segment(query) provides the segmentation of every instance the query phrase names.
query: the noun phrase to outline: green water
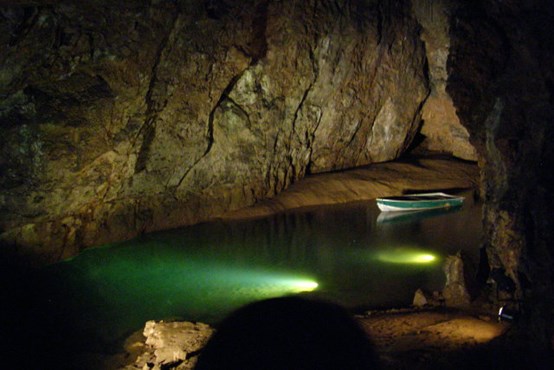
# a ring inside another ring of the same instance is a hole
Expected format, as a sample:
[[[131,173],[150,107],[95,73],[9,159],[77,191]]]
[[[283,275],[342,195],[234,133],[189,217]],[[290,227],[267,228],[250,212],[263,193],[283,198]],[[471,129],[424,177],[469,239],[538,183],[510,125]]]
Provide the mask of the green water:
[[[59,325],[75,343],[81,342],[84,347],[112,348],[130,333],[143,327],[145,320],[178,319],[215,323],[232,310],[248,302],[288,294],[304,294],[337,302],[352,309],[409,305],[416,289],[421,288],[436,290],[443,287],[442,258],[463,249],[476,259],[481,236],[480,219],[480,206],[469,197],[462,208],[446,212],[422,213],[396,219],[381,218],[374,201],[331,207],[320,207],[248,221],[216,222],[143,236],[134,240],[88,250],[75,258],[49,267],[42,272],[39,296],[42,301],[40,312],[51,328]]]

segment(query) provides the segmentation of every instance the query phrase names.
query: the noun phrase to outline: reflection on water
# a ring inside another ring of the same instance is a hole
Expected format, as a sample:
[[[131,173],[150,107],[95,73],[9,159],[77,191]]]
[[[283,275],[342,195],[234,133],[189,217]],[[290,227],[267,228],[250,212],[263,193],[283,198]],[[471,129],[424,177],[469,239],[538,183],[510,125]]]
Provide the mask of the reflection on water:
[[[181,229],[147,235],[131,241],[89,250],[74,259],[51,266],[44,271],[42,295],[48,314],[70,323],[71,330],[77,331],[92,344],[109,345],[143,326],[144,322],[151,319],[182,319],[215,323],[231,310],[254,300],[297,293],[333,300],[351,308],[406,305],[410,303],[415,290],[420,287],[432,290],[441,289],[444,283],[441,261],[447,255],[464,249],[476,258],[481,235],[480,208],[468,197],[463,207],[455,212],[420,214],[416,217],[399,218],[397,222],[378,220],[379,212],[374,202],[368,202],[298,211],[256,220],[208,223]]]
[[[396,222],[394,223],[403,222],[412,222],[442,215],[449,213],[454,213],[460,211],[460,207],[452,207],[432,209],[429,210],[413,211],[381,212],[377,218],[377,223],[385,223]]]

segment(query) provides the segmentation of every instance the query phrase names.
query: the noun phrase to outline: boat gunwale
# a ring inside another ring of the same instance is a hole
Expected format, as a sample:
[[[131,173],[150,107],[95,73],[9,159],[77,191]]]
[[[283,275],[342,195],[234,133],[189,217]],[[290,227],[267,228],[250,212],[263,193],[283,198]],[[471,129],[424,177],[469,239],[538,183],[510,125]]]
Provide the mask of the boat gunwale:
[[[432,193],[408,194],[407,195],[398,197],[381,198],[377,198],[376,201],[378,208],[383,212],[421,211],[454,207],[459,207],[462,205],[465,198],[464,196],[456,196],[438,192]]]
[[[463,196],[457,196],[439,192],[434,193],[429,193],[407,194],[398,196],[384,197],[376,198],[377,202],[381,201],[390,202],[404,203],[411,202],[427,202],[432,201],[434,202],[460,200],[462,201],[466,198]],[[433,199],[432,197],[440,197],[440,198]]]

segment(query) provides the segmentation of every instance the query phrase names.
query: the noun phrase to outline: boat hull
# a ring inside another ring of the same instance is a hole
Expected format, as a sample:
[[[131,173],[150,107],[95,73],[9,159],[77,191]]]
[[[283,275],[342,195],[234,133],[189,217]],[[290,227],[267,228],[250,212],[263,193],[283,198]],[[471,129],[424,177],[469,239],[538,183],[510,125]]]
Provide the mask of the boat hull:
[[[413,194],[399,197],[377,198],[376,202],[380,210],[384,212],[397,212],[429,210],[434,209],[460,207],[463,203],[465,197],[458,196],[454,196],[443,193],[426,193],[422,194]]]

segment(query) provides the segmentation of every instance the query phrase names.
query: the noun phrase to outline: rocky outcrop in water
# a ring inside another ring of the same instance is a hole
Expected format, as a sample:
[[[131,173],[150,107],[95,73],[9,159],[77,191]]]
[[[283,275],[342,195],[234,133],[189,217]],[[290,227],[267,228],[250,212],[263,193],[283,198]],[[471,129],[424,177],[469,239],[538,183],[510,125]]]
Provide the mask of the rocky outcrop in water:
[[[460,251],[455,255],[451,255],[446,257],[443,267],[446,279],[445,285],[442,293],[446,305],[450,307],[465,307],[469,306],[475,293],[474,291],[475,281],[475,272],[471,265],[470,260]]]
[[[0,221],[2,240],[53,260],[74,255],[81,247],[129,238],[140,233],[198,222],[275,195],[305,175],[395,159],[409,146],[420,125],[420,108],[430,91],[424,70],[425,52],[409,2],[308,1],[301,6],[293,2],[251,1],[246,3],[230,1],[176,2],[162,1],[113,3],[100,0],[84,4],[71,2],[2,6],[0,27],[0,84],[1,176]]]

